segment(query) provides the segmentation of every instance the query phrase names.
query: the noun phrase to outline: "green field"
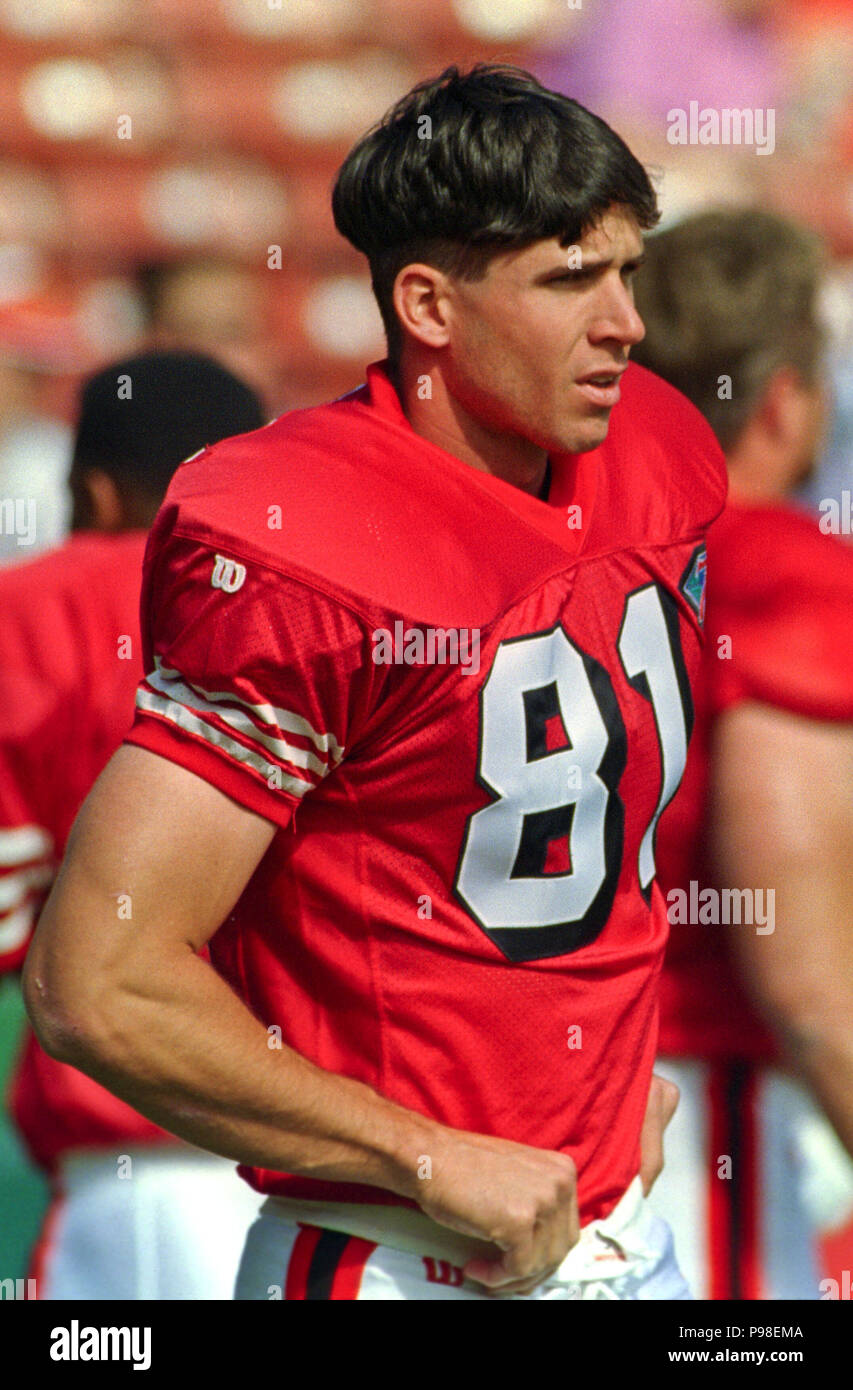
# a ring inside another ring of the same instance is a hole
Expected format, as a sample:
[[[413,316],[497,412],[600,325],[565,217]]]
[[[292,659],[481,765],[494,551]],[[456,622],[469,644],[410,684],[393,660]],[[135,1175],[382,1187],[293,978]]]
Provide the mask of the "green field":
[[[0,1120],[0,1279],[21,1277],[25,1275],[30,1250],[36,1237],[48,1197],[47,1185],[41,1174],[33,1169],[25,1155],[15,1133],[6,1117],[4,1105]],[[24,1019],[24,1011],[17,983],[4,979],[0,984],[0,1084],[5,1099],[8,1078]]]

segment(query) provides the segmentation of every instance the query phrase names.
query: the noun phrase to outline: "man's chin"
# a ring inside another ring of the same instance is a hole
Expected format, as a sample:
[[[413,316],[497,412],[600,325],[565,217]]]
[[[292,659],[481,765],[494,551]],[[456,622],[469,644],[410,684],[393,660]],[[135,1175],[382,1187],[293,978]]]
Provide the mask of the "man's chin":
[[[597,412],[595,418],[589,418],[576,424],[565,432],[559,451],[576,454],[592,451],[601,445],[606,438],[609,430],[612,408]]]

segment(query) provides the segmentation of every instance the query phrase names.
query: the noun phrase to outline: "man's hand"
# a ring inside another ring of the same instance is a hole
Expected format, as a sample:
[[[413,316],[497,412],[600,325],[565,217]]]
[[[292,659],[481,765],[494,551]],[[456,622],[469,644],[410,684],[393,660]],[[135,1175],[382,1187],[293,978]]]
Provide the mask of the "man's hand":
[[[676,1110],[680,1095],[679,1088],[670,1081],[653,1074],[641,1136],[641,1160],[640,1173],[644,1196],[648,1196],[664,1165],[663,1135]]]
[[[575,1165],[568,1155],[466,1132],[445,1131],[438,1155],[433,1154],[432,1178],[418,1185],[423,1189],[413,1194],[427,1214],[448,1228],[493,1244],[501,1254],[469,1260],[464,1267],[465,1277],[499,1295],[530,1293],[553,1274],[579,1239],[580,1229]],[[656,1075],[652,1079],[642,1132],[640,1177],[646,1197],[663,1168],[663,1134],[676,1109],[680,1095],[677,1085]]]
[[[432,1178],[418,1183],[419,1190],[413,1194],[428,1215],[447,1227],[496,1246],[494,1258],[487,1255],[469,1260],[464,1267],[465,1276],[498,1295],[530,1293],[557,1269],[577,1241],[580,1233],[575,1164],[567,1155],[496,1138],[461,1131],[443,1130],[437,1144],[433,1139]]]

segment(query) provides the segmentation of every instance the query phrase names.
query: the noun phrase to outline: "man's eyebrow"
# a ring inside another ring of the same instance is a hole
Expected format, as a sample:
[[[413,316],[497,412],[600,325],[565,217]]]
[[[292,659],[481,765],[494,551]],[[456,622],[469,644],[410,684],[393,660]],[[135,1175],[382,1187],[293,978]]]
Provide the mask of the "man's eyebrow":
[[[542,272],[534,278],[537,284],[564,275],[568,276],[573,274],[582,275],[584,272],[610,268],[615,262],[615,257],[586,259],[582,257],[580,266],[576,266],[563,263],[559,263]],[[646,252],[641,252],[636,255],[625,260],[622,264],[621,270],[636,271],[646,260]]]

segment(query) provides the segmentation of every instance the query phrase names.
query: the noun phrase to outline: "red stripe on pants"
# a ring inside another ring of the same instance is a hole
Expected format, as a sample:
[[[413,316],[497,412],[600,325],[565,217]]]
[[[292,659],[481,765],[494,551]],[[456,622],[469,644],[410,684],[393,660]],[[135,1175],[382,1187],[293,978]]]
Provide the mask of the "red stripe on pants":
[[[730,1183],[717,1176],[721,1156],[729,1151],[728,1113],[724,1069],[712,1064],[708,1081],[708,1096],[710,1113],[708,1167],[708,1245],[710,1261],[710,1275],[708,1297],[714,1300],[731,1298],[732,1285],[729,1262],[730,1196]]]
[[[306,1300],[307,1282],[312,1259],[322,1232],[319,1228],[302,1225],[296,1238],[288,1264],[284,1300]]]
[[[357,1300],[364,1269],[368,1260],[378,1246],[373,1243],[353,1236],[348,1243],[341,1257],[334,1276],[331,1295],[331,1300]]]
[[[740,1276],[741,1298],[749,1300],[763,1299],[762,1278],[762,1258],[759,1229],[758,1156],[759,1144],[756,1097],[757,1088],[755,1070],[750,1068],[741,1097],[742,1151],[741,1159],[742,1175],[742,1233],[738,1251]]]
[[[761,1259],[758,1223],[758,1145],[756,1115],[756,1082],[754,1068],[741,1065],[711,1064],[708,1087],[710,1117],[708,1165],[708,1244],[710,1260],[709,1298],[718,1300],[762,1298]],[[731,1158],[731,1177],[721,1177],[718,1170],[725,1155]]]

